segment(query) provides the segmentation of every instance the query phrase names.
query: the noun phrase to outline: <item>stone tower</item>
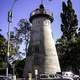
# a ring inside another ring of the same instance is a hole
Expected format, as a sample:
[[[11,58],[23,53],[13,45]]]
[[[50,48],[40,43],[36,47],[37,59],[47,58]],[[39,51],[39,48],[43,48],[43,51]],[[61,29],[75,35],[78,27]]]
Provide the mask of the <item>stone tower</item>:
[[[32,24],[31,33],[30,45],[29,45],[27,58],[26,59],[25,67],[24,71],[25,70],[24,74],[27,78],[29,72],[30,73],[32,74],[32,77],[34,77],[35,72],[34,72],[36,68],[38,70],[38,74],[55,74],[56,72],[60,72],[60,67],[58,58],[56,50],[54,41],[52,36],[51,25],[52,21],[53,23],[53,14],[49,12],[49,11],[45,9],[43,5],[41,4],[39,7],[30,14],[30,19],[29,19]]]

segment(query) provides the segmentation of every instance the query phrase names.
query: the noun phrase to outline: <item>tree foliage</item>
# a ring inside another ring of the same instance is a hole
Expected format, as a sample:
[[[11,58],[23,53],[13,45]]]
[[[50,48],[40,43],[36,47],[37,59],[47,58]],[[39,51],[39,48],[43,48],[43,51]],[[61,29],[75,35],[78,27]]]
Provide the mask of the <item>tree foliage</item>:
[[[6,64],[5,66],[6,56],[7,48],[6,50],[7,47],[5,43],[6,43],[6,40],[4,36],[0,33],[0,68],[4,68],[3,67],[5,68]]]
[[[6,51],[5,46],[6,48],[5,43],[5,39],[3,35],[1,33],[0,35],[0,59],[1,61],[3,57],[6,56]]]
[[[63,70],[71,70],[76,73],[80,70],[78,70],[80,67],[80,63],[79,65],[80,59],[80,53],[79,55],[80,51],[80,39],[78,35],[77,30],[78,26],[77,28],[78,24],[77,15],[75,13],[74,9],[72,8],[72,4],[70,0],[68,0],[66,5],[65,1],[64,3],[63,1],[62,6],[61,21],[62,21],[61,28],[62,33],[63,33],[60,39],[58,39],[56,45],[59,56],[61,68]]]
[[[21,60],[25,57],[26,57],[28,47],[30,39],[30,33],[31,27],[29,22],[25,19],[20,19],[19,24],[18,22],[18,26],[20,27],[16,28],[15,35],[14,32],[11,31],[10,33],[9,48],[9,54],[10,52],[9,58],[9,62],[8,60],[9,64],[9,70],[10,74],[12,71],[12,67],[15,63],[16,69],[17,72],[15,73],[19,75],[19,77],[21,77],[23,70],[24,65],[22,65],[22,62],[24,63],[24,61],[17,61],[17,60]],[[1,66],[4,64],[2,63],[3,61],[4,58],[6,63],[6,60],[7,52],[8,40],[5,39],[4,36],[0,34],[0,60],[2,61],[0,66]],[[18,51],[20,50],[20,47],[23,42],[25,43],[24,47],[25,45],[25,48],[23,52]]]
[[[26,44],[25,48],[27,52],[27,48],[30,38],[30,33],[31,27],[29,22],[25,19],[20,19],[18,24],[19,26],[19,28],[16,28],[16,36],[15,34],[17,44],[21,44],[25,39],[25,43]]]
[[[21,60],[19,60],[17,61],[15,66],[15,70],[17,77],[23,77],[23,73],[25,64],[25,59]]]
[[[61,18],[62,22],[61,26],[61,30],[63,33],[63,37],[67,39],[68,40],[69,40],[73,37],[76,36],[76,32],[78,23],[77,16],[75,13],[74,9],[72,8],[72,4],[70,0],[67,1],[67,6],[64,1],[62,4],[62,8],[63,12],[61,14]]]
[[[20,27],[16,28],[16,32],[15,37],[16,37],[16,41],[19,47],[22,43],[23,42],[25,42],[25,46],[24,44],[25,48],[24,50],[25,52],[26,53],[20,52],[22,54],[27,54],[27,51],[30,39],[30,34],[31,26],[29,22],[25,19],[20,19],[18,25]],[[15,63],[15,70],[17,77],[23,77],[24,66],[25,64],[25,59],[21,60],[17,60]],[[26,57],[26,56],[25,55],[25,57]]]

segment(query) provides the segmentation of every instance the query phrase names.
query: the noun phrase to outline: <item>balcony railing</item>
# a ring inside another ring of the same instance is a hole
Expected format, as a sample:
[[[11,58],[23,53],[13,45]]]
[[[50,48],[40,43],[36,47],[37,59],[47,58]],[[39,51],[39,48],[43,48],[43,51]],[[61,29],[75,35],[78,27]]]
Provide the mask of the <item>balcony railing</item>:
[[[38,14],[42,14],[51,15],[49,16],[53,17],[53,12],[52,14],[49,10],[37,9],[33,11],[32,11],[30,15],[30,17]]]

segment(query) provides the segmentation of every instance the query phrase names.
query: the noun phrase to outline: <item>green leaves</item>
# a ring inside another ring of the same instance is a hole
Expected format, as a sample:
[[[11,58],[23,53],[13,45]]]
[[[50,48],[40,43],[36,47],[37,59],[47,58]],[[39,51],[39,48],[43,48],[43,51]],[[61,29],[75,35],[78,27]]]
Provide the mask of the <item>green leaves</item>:
[[[70,39],[74,36],[75,36],[77,28],[78,23],[77,16],[75,13],[74,9],[72,8],[72,4],[70,0],[68,0],[66,5],[64,1],[62,4],[62,8],[63,12],[61,14],[61,18],[62,22],[61,26],[61,30],[63,33],[63,37],[65,37],[69,40]]]
[[[57,40],[56,45],[59,57],[61,68],[63,70],[67,70],[67,69],[71,70],[76,73],[78,73],[78,69],[80,68],[80,62],[79,64],[80,60],[80,37],[77,32],[77,27],[78,23],[77,16],[75,13],[74,9],[72,8],[72,4],[70,0],[68,0],[67,3],[67,5],[64,1],[62,4],[62,10],[63,10],[61,14],[61,21],[62,19],[61,29],[62,33],[63,33],[61,38]]]

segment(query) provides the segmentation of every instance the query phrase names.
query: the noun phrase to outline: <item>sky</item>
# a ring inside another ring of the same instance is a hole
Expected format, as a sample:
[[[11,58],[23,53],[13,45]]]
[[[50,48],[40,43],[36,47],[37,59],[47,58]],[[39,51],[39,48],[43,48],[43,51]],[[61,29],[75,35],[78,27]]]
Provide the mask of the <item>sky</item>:
[[[39,6],[41,2],[41,0],[17,0],[12,10],[13,14],[12,24],[10,29],[11,31],[15,28],[13,27],[17,27],[18,25],[19,20],[21,19],[25,19],[25,17],[28,21],[29,20],[30,14],[32,11],[39,7]],[[46,9],[48,9],[53,12],[54,22],[53,20],[52,27],[52,31],[55,42],[58,38],[60,38],[62,34],[60,27],[61,21],[60,14],[62,11],[62,1],[66,1],[65,2],[68,0],[53,0],[51,1],[47,0],[43,0],[44,5]],[[13,4],[14,0],[0,0],[0,29],[2,29],[2,31],[0,33],[2,33],[6,38],[8,30],[8,25],[7,16],[8,12],[11,8],[12,4]],[[80,27],[80,0],[71,0],[72,2],[72,4],[76,14],[77,14],[78,22],[78,27]]]

